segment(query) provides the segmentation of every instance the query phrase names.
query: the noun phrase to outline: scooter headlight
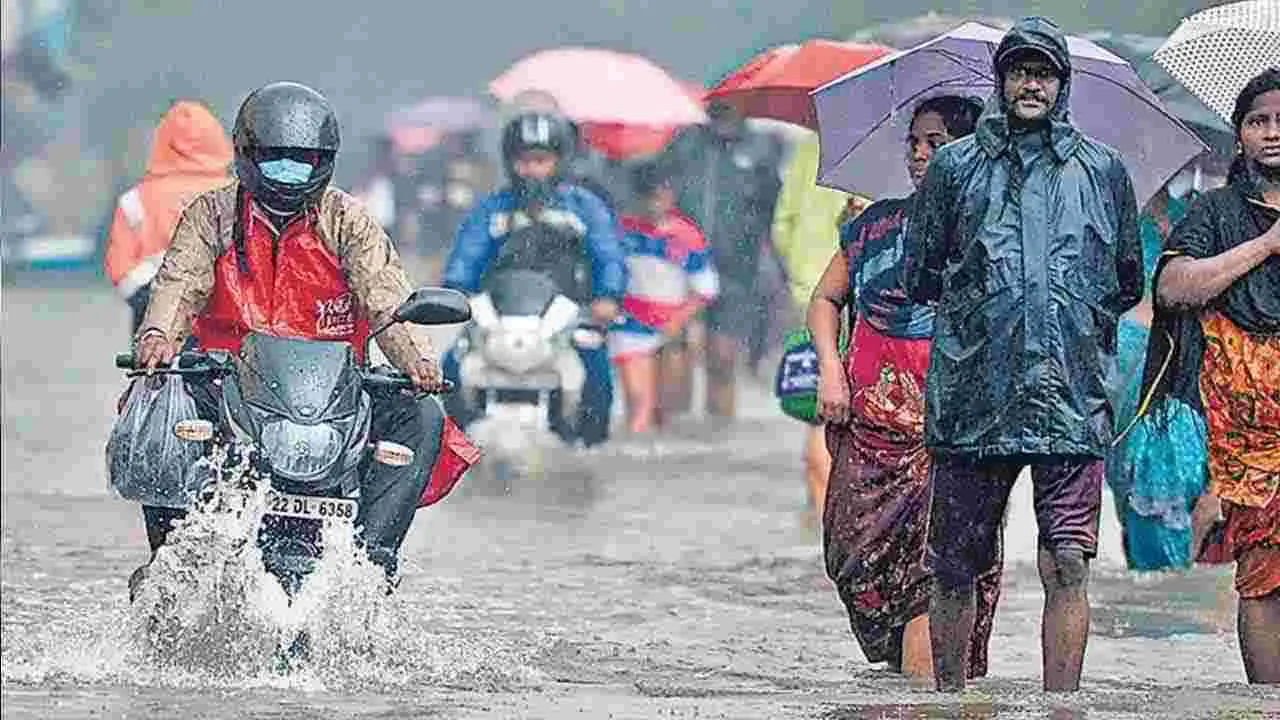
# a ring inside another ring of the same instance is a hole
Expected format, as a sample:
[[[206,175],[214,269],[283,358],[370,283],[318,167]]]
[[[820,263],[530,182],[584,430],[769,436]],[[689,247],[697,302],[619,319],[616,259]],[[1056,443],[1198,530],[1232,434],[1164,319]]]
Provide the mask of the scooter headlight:
[[[488,334],[485,340],[484,355],[494,365],[515,373],[525,373],[544,365],[552,360],[554,352],[551,344],[533,327],[512,327],[513,323],[508,319],[507,326]]]
[[[340,458],[343,448],[343,423],[353,422],[353,417],[341,421],[311,425],[301,425],[286,419],[273,420],[264,425],[261,434],[262,447],[275,472],[302,480],[328,470]]]

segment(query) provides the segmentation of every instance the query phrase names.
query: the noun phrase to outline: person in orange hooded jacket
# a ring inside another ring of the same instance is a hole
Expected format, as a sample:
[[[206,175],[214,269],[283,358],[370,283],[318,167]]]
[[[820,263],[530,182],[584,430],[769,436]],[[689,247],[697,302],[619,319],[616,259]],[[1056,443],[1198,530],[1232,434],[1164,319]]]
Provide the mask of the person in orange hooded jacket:
[[[132,309],[132,331],[136,334],[149,300],[151,283],[171,242],[175,227],[186,205],[201,193],[226,184],[230,180],[229,167],[233,157],[232,146],[222,125],[206,106],[196,101],[179,100],[170,107],[155,130],[145,176],[118,199],[107,243],[105,268],[113,284]]]

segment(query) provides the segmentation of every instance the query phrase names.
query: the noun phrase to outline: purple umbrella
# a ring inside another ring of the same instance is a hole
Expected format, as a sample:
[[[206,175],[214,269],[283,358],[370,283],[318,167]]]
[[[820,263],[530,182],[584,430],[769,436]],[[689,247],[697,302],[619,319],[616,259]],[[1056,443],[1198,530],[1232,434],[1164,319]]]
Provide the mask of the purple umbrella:
[[[888,56],[831,82],[812,93],[817,111],[821,146],[818,184],[874,197],[903,197],[913,190],[903,162],[904,145],[912,110],[922,99],[945,94],[985,97],[994,92],[993,55],[1005,32],[971,21],[917,47]],[[1208,148],[1162,105],[1125,61],[1093,43],[1071,35],[1067,39],[1072,65],[1071,120],[1082,132],[1119,150],[1132,179],[1140,208],[1177,171]]]

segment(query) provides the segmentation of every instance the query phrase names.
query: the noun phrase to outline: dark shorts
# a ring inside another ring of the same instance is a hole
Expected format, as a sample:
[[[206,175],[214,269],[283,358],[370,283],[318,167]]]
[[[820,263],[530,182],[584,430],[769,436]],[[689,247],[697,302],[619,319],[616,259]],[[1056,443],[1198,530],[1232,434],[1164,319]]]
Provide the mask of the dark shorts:
[[[935,453],[931,469],[932,495],[926,560],[929,568],[942,579],[970,580],[991,569],[999,556],[999,539],[1011,490],[1023,467],[1030,465],[1040,546],[1053,550],[1071,548],[1081,549],[1087,558],[1096,557],[1104,461],[1088,457],[976,460],[970,457]]]

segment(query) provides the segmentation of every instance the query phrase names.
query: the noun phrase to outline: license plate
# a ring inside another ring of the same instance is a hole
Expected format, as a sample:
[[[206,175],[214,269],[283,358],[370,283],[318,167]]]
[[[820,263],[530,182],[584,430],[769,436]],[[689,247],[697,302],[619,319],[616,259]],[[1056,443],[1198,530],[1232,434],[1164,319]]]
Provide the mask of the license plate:
[[[353,522],[356,516],[357,502],[349,499],[294,495],[271,490],[267,494],[267,513],[284,516],[320,520],[334,520],[344,522]]]

